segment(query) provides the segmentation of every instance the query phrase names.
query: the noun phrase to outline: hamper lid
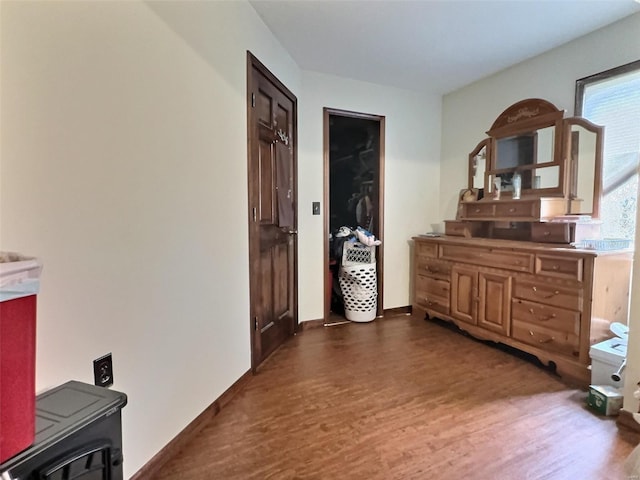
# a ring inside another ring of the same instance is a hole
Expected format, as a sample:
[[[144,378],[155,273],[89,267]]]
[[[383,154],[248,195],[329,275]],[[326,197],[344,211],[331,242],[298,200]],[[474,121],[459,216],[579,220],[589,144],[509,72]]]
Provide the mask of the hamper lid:
[[[611,364],[620,364],[626,356],[627,348],[627,343],[620,338],[615,337],[593,345],[589,349],[590,357],[593,359],[599,360]]]
[[[613,322],[610,326],[610,331],[624,342],[627,343],[628,337],[629,327],[619,322]]]
[[[0,252],[0,301],[7,301],[31,295],[37,294],[39,290],[39,281],[42,268],[42,264],[37,258],[25,256],[19,253],[7,252]]]

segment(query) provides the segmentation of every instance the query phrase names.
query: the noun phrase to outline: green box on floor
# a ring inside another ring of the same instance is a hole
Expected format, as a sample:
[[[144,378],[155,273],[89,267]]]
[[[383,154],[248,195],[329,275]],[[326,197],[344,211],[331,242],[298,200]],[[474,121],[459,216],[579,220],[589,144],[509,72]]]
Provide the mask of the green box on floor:
[[[587,400],[588,406],[598,413],[605,415],[617,415],[622,406],[623,400],[623,396],[620,389],[607,385],[590,385]]]

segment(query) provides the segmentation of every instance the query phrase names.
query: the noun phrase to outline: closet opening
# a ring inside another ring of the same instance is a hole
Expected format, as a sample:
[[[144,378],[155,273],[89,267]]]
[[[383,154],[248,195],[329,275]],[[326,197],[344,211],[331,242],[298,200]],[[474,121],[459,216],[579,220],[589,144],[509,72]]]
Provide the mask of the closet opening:
[[[367,232],[378,240],[383,241],[384,183],[384,126],[385,120],[383,116],[324,108],[324,230],[325,298],[324,319],[325,325],[347,322],[345,311],[344,289],[340,287],[339,275],[345,238],[353,238],[358,228]],[[371,260],[375,269],[373,281],[376,295],[373,316],[378,317],[383,315],[383,243],[374,248]]]

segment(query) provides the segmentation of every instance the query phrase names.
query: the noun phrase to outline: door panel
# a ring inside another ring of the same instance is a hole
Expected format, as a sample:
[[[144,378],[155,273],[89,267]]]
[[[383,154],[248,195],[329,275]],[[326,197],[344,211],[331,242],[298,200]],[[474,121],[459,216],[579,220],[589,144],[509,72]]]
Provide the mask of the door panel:
[[[297,326],[297,285],[296,264],[297,260],[296,149],[296,98],[252,55],[248,53],[248,158],[250,278],[252,368],[254,372],[265,358],[281,345],[284,340],[294,333]]]
[[[273,297],[273,285],[272,281],[273,273],[273,263],[270,257],[270,252],[267,252],[260,257],[260,267],[259,271],[261,279],[260,298],[260,304],[259,313],[261,318],[272,318],[271,307],[271,300]],[[274,321],[268,323],[259,325],[262,334],[275,325]]]
[[[281,244],[274,248],[274,253],[275,257],[273,262],[274,268],[273,277],[274,296],[273,294],[274,304],[274,316],[281,319],[290,313],[289,294],[289,273],[286,267],[289,263],[288,255],[290,249],[288,244]]]
[[[478,325],[489,330],[508,336],[510,333],[510,317],[511,277],[505,275],[485,273],[479,273],[479,300]]]
[[[476,270],[456,265],[452,268],[451,285],[451,315],[461,320],[471,324],[477,324],[477,290],[478,274]]]
[[[273,177],[275,172],[272,151],[272,146],[271,139],[265,140],[261,134],[259,148],[259,162],[257,174],[260,180],[258,196],[260,205],[258,219],[261,224],[269,224],[274,222],[274,210],[273,191],[274,181]],[[266,129],[260,127],[261,133]]]

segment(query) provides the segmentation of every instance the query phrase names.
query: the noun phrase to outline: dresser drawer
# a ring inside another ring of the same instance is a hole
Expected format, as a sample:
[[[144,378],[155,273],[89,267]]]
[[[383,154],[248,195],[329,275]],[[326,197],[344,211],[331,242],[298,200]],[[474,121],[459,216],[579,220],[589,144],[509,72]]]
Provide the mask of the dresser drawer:
[[[537,218],[539,214],[538,211],[538,203],[529,201],[513,201],[511,202],[505,202],[496,204],[495,211],[495,216],[499,218]]]
[[[560,353],[567,356],[577,357],[579,354],[579,336],[572,333],[562,332],[541,325],[520,321],[515,318],[512,322],[511,334],[514,339],[547,351]]]
[[[416,285],[415,302],[422,307],[436,311],[448,315],[450,308],[450,285],[448,281],[438,280],[420,275],[416,275]]]
[[[475,222],[449,221],[445,221],[445,234],[451,236],[459,236],[469,238],[479,236],[482,230],[482,224]]]
[[[531,240],[535,242],[561,243],[566,244],[572,242],[574,238],[575,224],[566,222],[546,222],[542,223],[531,223]]]
[[[441,252],[441,258],[456,261],[491,267],[500,268],[524,272],[532,272],[534,258],[533,254],[521,252],[508,251],[477,248],[453,245],[442,245]]]
[[[473,203],[464,203],[463,206],[462,216],[465,218],[494,218],[494,204],[490,203],[475,202]]]
[[[441,300],[427,297],[416,297],[416,303],[421,307],[425,309],[448,315],[450,314],[449,302],[445,302]]]
[[[430,243],[417,241],[415,246],[416,250],[416,254],[419,258],[420,256],[427,257],[437,257],[438,248],[438,244],[434,242],[434,243],[428,242]]]
[[[583,277],[583,258],[552,256],[538,254],[536,257],[536,267],[535,271],[537,274],[560,278],[572,279],[573,280],[582,281]]]
[[[441,280],[429,277],[418,275],[416,278],[416,294],[431,299],[437,299],[448,304],[450,295],[450,285],[449,281]]]
[[[520,300],[513,300],[511,307],[511,336],[517,340],[551,352],[556,352],[571,356],[578,356],[580,349],[580,313]]]
[[[545,305],[518,299],[512,299],[512,319],[518,321],[532,324],[551,329],[556,331],[579,336],[580,330],[580,313],[575,311],[567,310],[553,306]]]
[[[448,262],[440,261],[432,258],[424,257],[418,257],[416,263],[416,274],[426,276],[442,280],[449,281],[450,278],[451,266]]]
[[[582,310],[583,306],[583,291],[579,288],[574,289],[562,287],[560,288],[541,279],[537,280],[536,278],[526,279],[516,278],[513,296],[518,298],[560,307],[573,310]]]

